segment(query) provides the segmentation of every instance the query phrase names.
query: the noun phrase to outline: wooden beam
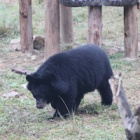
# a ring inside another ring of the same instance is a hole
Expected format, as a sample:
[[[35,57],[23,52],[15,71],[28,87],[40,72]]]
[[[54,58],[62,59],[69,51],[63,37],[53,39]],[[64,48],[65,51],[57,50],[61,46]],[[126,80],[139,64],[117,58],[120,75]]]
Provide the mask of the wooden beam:
[[[46,59],[55,54],[59,52],[60,50],[60,24],[59,9],[59,5],[58,0],[45,0],[45,6],[46,4],[45,11],[45,59]]]
[[[137,9],[139,9],[140,11],[140,0],[138,0]]]
[[[73,33],[72,18],[72,8],[61,5],[60,6],[61,11],[60,14],[61,12],[60,16],[61,14],[60,18],[61,32],[62,44],[66,45],[64,46],[71,45],[72,45],[73,41]]]
[[[135,59],[137,58],[138,50],[138,28],[137,13],[137,5],[132,5],[134,6],[130,6],[124,7],[124,36],[125,52],[125,57],[128,58],[126,57],[130,58]]]
[[[20,22],[20,30],[21,44],[21,48],[22,52],[32,53],[33,51],[33,38],[32,23],[32,1],[30,0],[19,0],[19,6]]]
[[[94,6],[90,6],[89,9],[88,25],[88,43],[97,45],[101,47],[102,45],[102,8],[101,6],[97,7]]]

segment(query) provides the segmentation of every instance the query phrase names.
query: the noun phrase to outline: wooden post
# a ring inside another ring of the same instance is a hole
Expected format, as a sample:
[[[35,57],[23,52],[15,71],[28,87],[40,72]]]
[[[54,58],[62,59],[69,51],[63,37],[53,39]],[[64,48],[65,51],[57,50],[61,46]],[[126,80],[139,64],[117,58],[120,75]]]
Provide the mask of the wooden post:
[[[67,46],[68,45],[69,47],[69,45],[71,46],[73,42],[73,34],[72,19],[72,8],[63,6],[64,5],[60,5],[61,12],[60,16],[61,14],[60,18],[61,16],[60,20],[61,24],[60,22],[61,27],[62,43]]]
[[[130,6],[124,7],[124,36],[125,52],[125,57],[126,57],[130,58],[135,59],[137,58],[138,50],[138,29],[137,14],[137,5],[132,5],[134,6]]]
[[[20,20],[20,28],[21,44],[21,48],[22,52],[32,53],[33,51],[33,38],[32,23],[32,1],[30,0],[19,0],[19,4]]]
[[[89,9],[88,25],[88,43],[97,45],[101,47],[102,43],[102,7],[100,6],[101,7],[90,6]]]
[[[139,9],[140,11],[140,0],[138,0],[137,9]]]
[[[45,0],[46,7],[45,8],[45,59],[46,59],[55,54],[59,52],[60,50],[60,24],[59,9],[59,5],[58,0]]]

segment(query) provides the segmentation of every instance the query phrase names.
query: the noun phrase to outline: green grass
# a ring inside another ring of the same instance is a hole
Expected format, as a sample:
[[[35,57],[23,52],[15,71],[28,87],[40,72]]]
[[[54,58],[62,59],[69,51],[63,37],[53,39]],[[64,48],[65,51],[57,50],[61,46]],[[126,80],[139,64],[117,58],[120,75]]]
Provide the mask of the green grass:
[[[10,41],[10,39],[15,37],[19,36],[19,15],[18,4],[16,3],[11,6],[7,6],[4,4],[0,4],[0,15],[1,19],[0,24],[0,37],[2,41],[4,44],[8,44]]]
[[[29,70],[33,71],[39,66],[38,61],[34,62],[28,59],[22,54],[21,56],[19,52],[12,52],[8,45],[11,39],[19,37],[19,23],[18,3],[14,3],[11,7],[4,4],[0,5],[0,18],[1,16],[0,25],[0,84],[0,140],[38,140],[36,139],[43,140],[125,140],[125,135],[123,125],[116,104],[114,104],[110,107],[105,107],[100,104],[100,98],[97,92],[87,94],[82,101],[80,106],[78,112],[70,118],[66,120],[62,119],[57,119],[52,121],[46,120],[53,115],[54,111],[49,104],[45,109],[41,110],[36,109],[35,101],[32,96],[30,92],[21,85],[26,84],[25,76],[16,74],[11,71],[11,65],[22,66],[29,69]],[[114,72],[122,72],[124,88],[125,88],[129,102],[132,107],[138,106],[139,102],[139,79],[140,75],[139,73],[140,65],[139,61],[135,61],[129,62],[123,59],[124,53],[122,48],[124,47],[123,42],[123,9],[120,7],[103,7],[103,45],[106,50],[111,51],[114,47],[118,47],[122,50],[110,55],[109,54],[109,58]],[[87,42],[88,10],[87,6],[82,8],[73,8],[73,17],[74,39],[77,44],[84,44]],[[44,35],[44,4],[37,5],[36,1],[33,1],[33,30],[34,34]],[[4,98],[2,95],[11,91],[17,91],[21,95],[17,98]],[[17,55],[19,57],[14,57]]]
[[[54,112],[50,106],[47,106],[44,110],[40,110],[36,109],[35,105],[35,101],[30,93],[25,89],[21,85],[26,83],[25,77],[13,73],[7,70],[1,77],[2,81],[2,87],[4,88],[0,93],[1,98],[0,99],[0,139],[4,139],[9,140],[15,139],[28,140],[28,139],[53,140],[57,139],[61,140],[65,139],[66,140],[93,140],[108,140],[125,139],[125,136],[122,123],[119,114],[118,110],[116,105],[114,104],[110,107],[105,107],[100,105],[100,101],[99,96],[96,91],[93,95],[93,93],[89,93],[84,99],[81,104],[79,110],[77,114],[67,120],[59,119],[52,121],[48,121],[47,118],[51,117]],[[16,90],[22,95],[18,98],[3,98],[1,94],[13,90]],[[90,95],[94,101],[92,103],[86,98]],[[113,59],[114,61],[117,59],[113,57]]]

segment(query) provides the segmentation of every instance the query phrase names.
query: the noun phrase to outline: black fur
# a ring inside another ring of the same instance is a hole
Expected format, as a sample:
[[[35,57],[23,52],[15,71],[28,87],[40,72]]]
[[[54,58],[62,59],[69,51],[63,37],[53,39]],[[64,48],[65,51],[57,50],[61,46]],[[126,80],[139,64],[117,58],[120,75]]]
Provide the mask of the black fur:
[[[64,117],[71,113],[77,109],[85,93],[92,91],[96,89],[100,92],[101,98],[101,103],[104,105],[112,105],[112,93],[109,85],[108,80],[113,74],[108,58],[104,51],[100,48],[96,46],[92,45],[85,45],[74,49],[51,56],[47,61],[42,64],[36,72],[26,77],[27,81],[29,82],[27,88],[31,91],[33,95],[36,100],[37,108],[44,108],[46,103],[51,103],[51,105],[56,111],[53,117],[54,118],[60,114]]]

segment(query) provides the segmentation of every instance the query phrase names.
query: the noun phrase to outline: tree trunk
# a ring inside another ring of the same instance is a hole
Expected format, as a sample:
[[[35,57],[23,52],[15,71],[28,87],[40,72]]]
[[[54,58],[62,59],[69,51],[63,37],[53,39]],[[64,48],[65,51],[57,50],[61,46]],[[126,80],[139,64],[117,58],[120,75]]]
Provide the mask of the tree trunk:
[[[64,43],[65,46],[72,45],[73,41],[73,34],[72,19],[72,8],[63,6],[64,5],[60,5],[61,11],[60,9],[61,13],[61,20],[60,18],[61,25],[60,23],[61,27],[62,43]]]
[[[100,7],[90,6],[89,9],[88,25],[88,43],[97,45],[101,47],[102,43],[102,7]]]
[[[130,58],[135,59],[137,58],[138,50],[138,29],[137,14],[137,5],[132,5],[134,6],[130,6],[124,7],[124,36],[125,52],[125,57],[126,57]]]
[[[59,9],[59,5],[58,0],[45,0],[46,7],[45,8],[45,34],[46,32],[45,37],[45,59],[46,59],[55,54],[59,52],[60,50],[60,24]]]
[[[19,4],[20,18],[20,28],[21,44],[21,48],[22,52],[32,53],[33,51],[33,38],[32,23],[32,1],[30,0],[19,0]]]

